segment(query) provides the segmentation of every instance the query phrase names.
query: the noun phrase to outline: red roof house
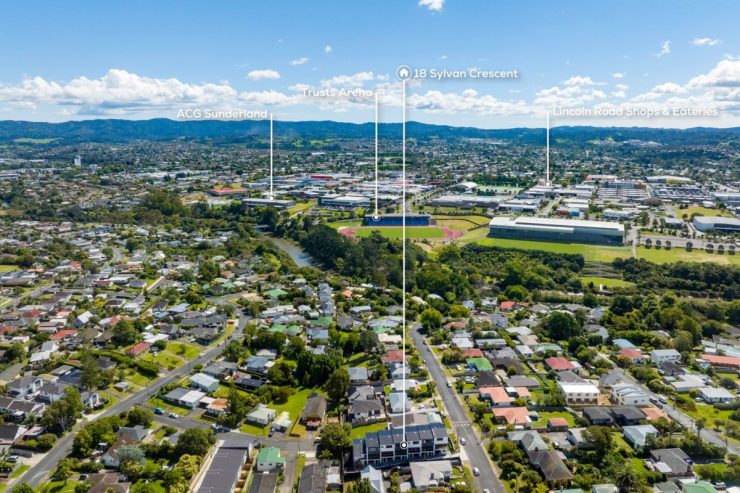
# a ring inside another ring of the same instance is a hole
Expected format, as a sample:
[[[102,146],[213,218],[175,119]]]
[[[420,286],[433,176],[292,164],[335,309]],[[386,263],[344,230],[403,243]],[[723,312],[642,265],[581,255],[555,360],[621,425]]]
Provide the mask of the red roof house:
[[[126,352],[129,356],[134,357],[138,356],[147,352],[150,348],[150,344],[145,342],[140,342],[129,348]]]
[[[544,360],[545,366],[551,370],[556,372],[563,371],[573,370],[576,368],[572,362],[563,357],[550,357]]]

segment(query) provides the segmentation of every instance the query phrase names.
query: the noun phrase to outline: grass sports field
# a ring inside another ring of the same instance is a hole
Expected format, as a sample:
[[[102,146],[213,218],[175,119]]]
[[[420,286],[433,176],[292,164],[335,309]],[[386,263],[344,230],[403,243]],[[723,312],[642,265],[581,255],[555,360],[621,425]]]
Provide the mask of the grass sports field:
[[[402,227],[362,227],[354,230],[355,237],[369,237],[373,231],[379,231],[383,237],[400,239],[402,236]],[[445,235],[444,231],[436,227],[406,227],[406,238],[411,239],[439,238],[443,238]]]

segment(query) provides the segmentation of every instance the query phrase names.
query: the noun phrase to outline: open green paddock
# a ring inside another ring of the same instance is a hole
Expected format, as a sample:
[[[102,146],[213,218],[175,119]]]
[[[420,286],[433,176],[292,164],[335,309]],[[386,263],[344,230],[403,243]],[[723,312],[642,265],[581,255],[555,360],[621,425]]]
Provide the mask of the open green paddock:
[[[631,256],[631,250],[627,247],[619,247],[568,243],[548,242],[495,238],[486,237],[474,240],[475,243],[487,246],[495,246],[506,248],[528,250],[538,250],[556,253],[571,254],[579,254],[583,256],[585,260],[589,261],[610,262],[617,258],[627,258]]]
[[[709,253],[703,250],[696,249],[691,251],[687,251],[683,248],[674,247],[670,249],[660,248],[647,248],[640,245],[637,249],[637,257],[659,264],[666,263],[673,263],[681,261],[690,262],[712,262],[725,265],[740,265],[740,254],[736,254],[732,255],[726,252],[722,254],[714,253]]]

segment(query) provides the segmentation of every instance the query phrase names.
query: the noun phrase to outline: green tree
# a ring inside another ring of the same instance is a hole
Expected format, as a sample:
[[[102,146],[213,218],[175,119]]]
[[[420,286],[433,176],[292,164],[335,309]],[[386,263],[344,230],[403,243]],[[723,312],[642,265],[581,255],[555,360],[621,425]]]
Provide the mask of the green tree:
[[[339,405],[347,396],[349,388],[350,377],[346,368],[342,367],[334,371],[326,382],[326,386],[327,393],[330,399],[335,405]]]
[[[674,348],[681,353],[687,352],[692,350],[694,345],[693,340],[692,334],[686,331],[680,331],[675,337],[673,341]]]
[[[26,483],[21,483],[15,486],[14,486],[10,493],[34,493],[34,491],[32,487]]]
[[[175,449],[175,454],[179,456],[187,454],[203,457],[208,452],[215,442],[215,437],[212,430],[208,429],[190,428],[182,433],[178,439]]]
[[[98,388],[102,384],[103,378],[102,372],[95,359],[90,352],[84,351],[81,360],[81,383],[84,388],[90,391]]]
[[[139,334],[134,325],[129,319],[122,319],[113,327],[112,331],[113,335],[112,340],[117,344],[123,346],[130,345],[136,342],[139,338]]]
[[[63,397],[49,405],[42,416],[41,423],[48,429],[56,430],[62,433],[66,432],[76,421],[82,415],[83,407],[79,390],[72,386],[66,386]]]
[[[420,316],[420,320],[423,326],[427,331],[439,328],[441,327],[442,320],[442,316],[440,312],[434,308],[430,308],[423,311]]]
[[[320,434],[322,447],[323,447],[331,453],[333,457],[340,458],[345,450],[346,450],[352,445],[351,434],[351,427],[348,425],[342,425],[334,423],[329,423],[322,428]]]
[[[373,493],[372,489],[371,484],[367,478],[364,478],[359,481],[354,482],[347,491],[347,493]]]
[[[567,340],[577,336],[581,335],[581,329],[575,317],[567,313],[561,312],[555,312],[546,318],[543,324],[543,328],[549,337],[555,340]]]
[[[78,463],[76,460],[68,458],[62,458],[58,463],[56,468],[54,472],[54,477],[60,479],[64,480],[65,485],[67,481],[74,473],[74,470]]]
[[[127,414],[126,418],[129,426],[133,426],[140,425],[148,429],[152,424],[154,420],[154,416],[153,412],[149,409],[139,406],[135,406],[130,409]]]

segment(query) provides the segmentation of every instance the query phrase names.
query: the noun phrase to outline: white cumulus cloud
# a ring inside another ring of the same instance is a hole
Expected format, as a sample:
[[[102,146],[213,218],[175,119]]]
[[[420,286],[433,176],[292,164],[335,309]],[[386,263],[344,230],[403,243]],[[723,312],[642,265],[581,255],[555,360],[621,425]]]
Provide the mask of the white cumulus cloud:
[[[710,47],[715,46],[721,43],[722,40],[705,37],[700,38],[694,38],[692,42],[693,45],[701,47],[705,47],[709,46]]]
[[[262,70],[255,70],[251,71],[247,74],[247,78],[254,80],[270,80],[279,79],[280,75],[277,71],[270,69],[264,69]]]
[[[444,5],[444,0],[419,0],[418,6],[423,7],[427,7],[430,11],[434,11],[438,12],[442,10]]]
[[[326,45],[324,49],[324,53],[327,54],[329,54],[333,52],[334,51],[331,45]]]
[[[297,59],[295,59],[290,61],[290,65],[295,66],[307,64],[306,63],[310,60],[306,57],[301,57]]]
[[[667,40],[661,43],[661,47],[659,52],[654,55],[657,57],[662,57],[671,53],[671,42]]]

